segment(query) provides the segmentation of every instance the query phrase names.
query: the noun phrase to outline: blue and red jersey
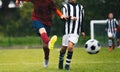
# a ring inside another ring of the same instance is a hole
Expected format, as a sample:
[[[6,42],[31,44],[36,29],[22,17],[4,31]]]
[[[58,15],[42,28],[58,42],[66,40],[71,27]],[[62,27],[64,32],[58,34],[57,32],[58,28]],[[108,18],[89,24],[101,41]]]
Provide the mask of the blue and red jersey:
[[[56,7],[52,0],[20,0],[18,1],[23,1],[32,2],[34,6],[34,10],[32,14],[32,20],[38,20],[44,24],[48,26],[51,26],[52,22],[52,13],[53,11],[57,13],[55,14],[58,14],[60,17],[62,14]]]

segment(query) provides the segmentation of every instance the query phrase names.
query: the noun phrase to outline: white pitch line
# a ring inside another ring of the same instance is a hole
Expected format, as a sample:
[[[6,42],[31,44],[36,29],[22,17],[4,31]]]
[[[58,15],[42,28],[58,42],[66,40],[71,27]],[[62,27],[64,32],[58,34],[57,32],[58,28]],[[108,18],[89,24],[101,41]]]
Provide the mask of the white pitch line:
[[[94,64],[95,63],[100,64],[100,63],[104,64],[108,64],[112,63],[119,64],[120,62],[120,61],[106,61],[108,62],[104,61],[88,61],[86,62],[79,62],[78,64],[88,63],[89,65],[89,63]],[[72,62],[76,64],[78,62]]]
[[[39,65],[43,63],[34,63],[28,62],[24,62],[22,63],[0,63],[0,65],[22,65],[20,64],[25,65]]]
[[[100,61],[89,61],[85,62],[81,61],[82,62],[72,62],[72,64],[112,64],[110,63],[120,64],[120,61],[106,61],[108,62]],[[0,66],[7,65],[22,65],[20,64],[25,65],[40,65],[44,63],[42,62],[35,62],[37,63],[33,62],[34,63],[30,62],[22,62],[20,63],[0,63]],[[48,64],[55,65],[59,63],[51,62]]]

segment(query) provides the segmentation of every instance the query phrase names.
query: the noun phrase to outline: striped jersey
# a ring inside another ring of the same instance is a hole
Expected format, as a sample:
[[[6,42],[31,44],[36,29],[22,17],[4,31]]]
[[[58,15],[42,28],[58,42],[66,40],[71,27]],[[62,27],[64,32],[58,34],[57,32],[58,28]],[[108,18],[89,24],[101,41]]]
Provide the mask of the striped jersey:
[[[109,33],[110,31],[113,35],[115,32],[115,30],[113,29],[117,28],[118,24],[118,22],[115,18],[113,19],[107,19],[107,22],[106,27],[108,30]]]
[[[66,34],[75,34],[80,35],[81,32],[83,32],[83,23],[84,11],[83,6],[76,3],[66,3],[68,4],[64,4],[62,11],[63,11],[63,14],[69,17],[72,17],[73,16],[77,18],[77,19],[78,20],[74,21],[69,18],[65,23],[65,27],[64,32]]]

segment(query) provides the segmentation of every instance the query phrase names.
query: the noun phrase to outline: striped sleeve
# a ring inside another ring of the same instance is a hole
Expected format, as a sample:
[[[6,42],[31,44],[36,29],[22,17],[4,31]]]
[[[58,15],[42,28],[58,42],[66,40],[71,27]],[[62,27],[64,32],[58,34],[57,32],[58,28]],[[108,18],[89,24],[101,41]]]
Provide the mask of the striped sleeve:
[[[83,28],[84,20],[84,9],[82,5],[81,4],[82,14],[82,19],[81,28],[81,32],[84,32],[84,26]]]
[[[118,21],[115,19],[114,18],[115,24],[116,29],[118,26]]]
[[[62,9],[63,14],[66,15],[67,9],[66,8],[66,4],[65,4]]]
[[[108,20],[107,18],[105,28],[109,29],[108,28]]]

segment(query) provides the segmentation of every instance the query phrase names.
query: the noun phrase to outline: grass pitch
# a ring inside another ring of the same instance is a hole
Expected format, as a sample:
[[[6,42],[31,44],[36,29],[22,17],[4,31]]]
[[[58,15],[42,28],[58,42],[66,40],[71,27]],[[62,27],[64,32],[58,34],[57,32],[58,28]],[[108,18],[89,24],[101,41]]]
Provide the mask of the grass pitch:
[[[0,72],[66,72],[66,70],[62,69],[64,70],[59,70],[58,67],[58,61],[59,53],[59,49],[55,49],[51,51],[50,55],[50,59],[49,66],[48,68],[44,68],[43,65],[43,53],[42,49],[11,49],[7,50],[0,50]],[[91,55],[87,53],[86,52],[83,48],[76,48],[75,47],[74,52],[73,58],[71,64],[71,68],[70,72],[120,72],[120,49],[116,49],[113,51],[110,52],[106,49],[108,48],[102,48],[100,52],[100,53],[93,55]]]

